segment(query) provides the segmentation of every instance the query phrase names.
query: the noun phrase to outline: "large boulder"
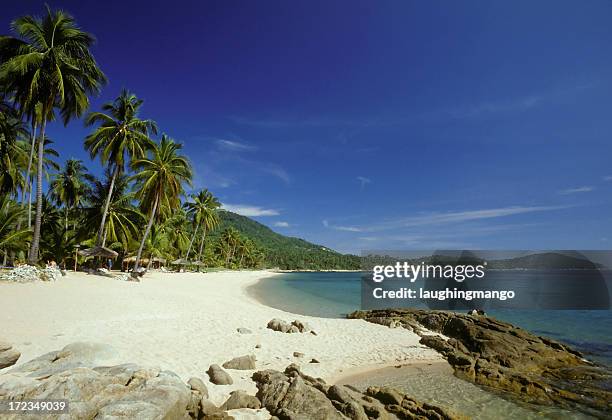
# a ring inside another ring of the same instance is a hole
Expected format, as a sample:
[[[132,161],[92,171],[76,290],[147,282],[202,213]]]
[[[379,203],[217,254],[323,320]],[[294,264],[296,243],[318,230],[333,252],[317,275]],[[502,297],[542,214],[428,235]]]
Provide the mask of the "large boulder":
[[[185,418],[191,399],[191,392],[188,386],[174,373],[153,368],[146,368],[131,364],[103,367],[75,367],[76,363],[61,362],[51,368],[43,365],[54,362],[42,363],[39,358],[40,368],[32,369],[36,363],[29,363],[29,369],[14,369],[0,377],[0,399],[20,400],[25,399],[67,399],[70,403],[70,419],[128,419],[135,418],[142,419]],[[90,360],[85,360],[81,365],[87,365]],[[48,416],[48,418],[58,418],[58,416]]]
[[[208,369],[207,373],[211,382],[216,385],[230,385],[234,383],[230,375],[217,364],[213,364]]]
[[[382,325],[398,324],[421,335],[420,343],[440,352],[454,369],[457,376],[480,385],[500,390],[517,399],[528,402],[549,405],[554,404],[568,409],[577,410],[596,417],[608,417],[612,408],[612,391],[609,385],[612,381],[612,371],[607,367],[597,365],[584,359],[580,353],[561,343],[544,337],[537,336],[511,324],[482,315],[474,316],[451,312],[409,309],[358,311],[350,314],[348,318],[358,318]],[[432,335],[431,331],[443,334]]]
[[[196,377],[192,377],[187,382],[191,389],[192,390],[197,392],[203,397],[207,399],[209,395],[208,390],[202,379]]]
[[[229,361],[225,362],[222,366],[227,369],[244,370],[252,370],[256,368],[256,357],[253,355],[247,355],[234,358]]]
[[[258,387],[257,397],[265,408],[273,415],[281,419],[292,420],[310,419],[315,420],[343,420],[349,418],[353,420],[361,420],[376,419],[384,420],[398,418],[407,419],[411,418],[445,420],[457,419],[461,417],[429,404],[419,402],[402,393],[389,389],[369,388],[365,394],[345,385],[328,386],[323,380],[310,377],[302,373],[296,365],[292,364],[288,366],[283,373],[272,370],[259,371],[253,374],[253,379]]]
[[[6,368],[15,364],[21,355],[21,353],[13,348],[12,345],[7,342],[0,340],[0,369]]]

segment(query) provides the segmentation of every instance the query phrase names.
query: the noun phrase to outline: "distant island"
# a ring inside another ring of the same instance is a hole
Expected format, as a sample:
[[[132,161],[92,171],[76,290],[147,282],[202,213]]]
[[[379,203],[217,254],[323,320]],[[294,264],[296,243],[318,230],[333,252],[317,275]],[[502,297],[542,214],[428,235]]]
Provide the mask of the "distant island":
[[[601,264],[596,263],[578,255],[568,255],[564,253],[554,252],[536,253],[513,258],[501,259],[484,259],[472,253],[466,251],[459,256],[446,255],[442,253],[418,258],[399,258],[394,256],[370,254],[362,258],[363,267],[370,267],[376,265],[387,265],[395,263],[396,261],[407,262],[410,264],[419,264],[423,262],[427,264],[452,265],[480,265],[486,263],[488,269],[504,269],[508,270],[513,269],[605,269],[606,267]]]

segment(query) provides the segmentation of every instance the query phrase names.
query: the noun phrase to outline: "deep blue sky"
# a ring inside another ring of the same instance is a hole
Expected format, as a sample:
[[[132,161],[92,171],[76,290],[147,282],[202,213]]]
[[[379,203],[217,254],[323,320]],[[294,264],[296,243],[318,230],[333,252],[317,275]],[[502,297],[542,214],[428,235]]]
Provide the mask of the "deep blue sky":
[[[194,189],[208,187],[230,208],[251,216],[282,233],[297,236],[343,251],[358,252],[362,249],[492,248],[497,249],[608,249],[612,242],[612,3],[608,1],[299,1],[159,1],[101,1],[51,1],[52,8],[61,7],[74,14],[81,26],[99,38],[94,53],[110,82],[93,105],[94,110],[127,87],[145,100],[142,116],[155,119],[163,131],[183,143],[196,171]],[[99,163],[90,163],[81,143],[88,131],[79,120],[65,128],[56,124],[49,131],[63,157],[83,158],[94,173],[100,173]],[[10,20],[22,14],[42,14],[43,1],[2,2],[0,32],[7,33]]]

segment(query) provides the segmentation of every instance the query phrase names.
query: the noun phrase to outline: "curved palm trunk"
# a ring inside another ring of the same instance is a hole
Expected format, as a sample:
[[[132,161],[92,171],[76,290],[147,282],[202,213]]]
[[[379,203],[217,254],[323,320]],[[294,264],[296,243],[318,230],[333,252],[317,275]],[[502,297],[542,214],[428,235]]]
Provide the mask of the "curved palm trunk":
[[[107,196],[100,226],[98,233],[97,241],[97,245],[103,246],[104,239],[103,238],[105,223],[112,196],[113,191],[116,178],[119,172],[119,166],[115,166],[115,171],[114,169],[113,175],[111,179],[111,183],[109,187],[109,191]]]
[[[29,254],[28,262],[33,265],[37,263],[38,259],[39,248],[41,232],[42,212],[42,186],[43,168],[44,144],[46,121],[43,121],[41,128],[40,136],[38,142],[38,151],[36,197],[36,213],[34,227],[33,237]]]
[[[133,272],[133,275],[135,275],[139,266],[140,261],[146,240],[150,232],[156,213],[159,199],[159,195],[156,196],[149,220],[144,234],[138,251]]]
[[[198,260],[202,261],[201,260],[205,245],[206,233],[207,233],[206,226],[204,226],[203,230],[202,239],[200,244],[198,256]]]
[[[186,254],[185,259],[188,259],[196,236],[200,225],[200,223],[199,222],[196,226],[196,228],[192,237]]]

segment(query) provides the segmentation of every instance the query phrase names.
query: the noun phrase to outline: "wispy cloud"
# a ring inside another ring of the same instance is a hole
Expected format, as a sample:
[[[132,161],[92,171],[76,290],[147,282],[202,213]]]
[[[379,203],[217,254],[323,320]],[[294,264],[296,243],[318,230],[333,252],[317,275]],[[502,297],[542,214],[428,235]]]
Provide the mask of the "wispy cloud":
[[[258,206],[239,204],[230,204],[226,203],[222,205],[222,209],[236,213],[246,217],[276,216],[280,215],[280,211],[273,209],[266,209]]]
[[[215,143],[219,149],[230,151],[240,152],[244,152],[257,150],[257,147],[246,143],[231,140],[223,139],[215,139]]]
[[[287,222],[283,221],[278,221],[273,224],[274,227],[285,228],[289,228],[290,226],[291,225]]]
[[[371,184],[372,182],[372,180],[366,177],[362,176],[357,176],[356,178],[360,183],[362,190],[367,184]]]
[[[603,180],[607,182],[612,181],[612,176],[605,176],[604,175]]]
[[[501,208],[474,210],[457,212],[433,213],[415,216],[411,216],[363,226],[356,226],[336,225],[331,223],[327,220],[323,221],[324,226],[328,228],[340,231],[357,232],[371,232],[405,228],[468,222],[473,221],[506,217],[522,214],[557,210],[567,208],[567,206],[513,206]]]
[[[261,171],[269,174],[281,180],[287,184],[291,184],[291,179],[287,171],[281,167],[275,164],[263,164],[261,167]]]
[[[567,195],[580,193],[584,193],[593,191],[596,188],[592,186],[583,186],[579,187],[566,189],[559,191],[559,194],[563,195]]]

